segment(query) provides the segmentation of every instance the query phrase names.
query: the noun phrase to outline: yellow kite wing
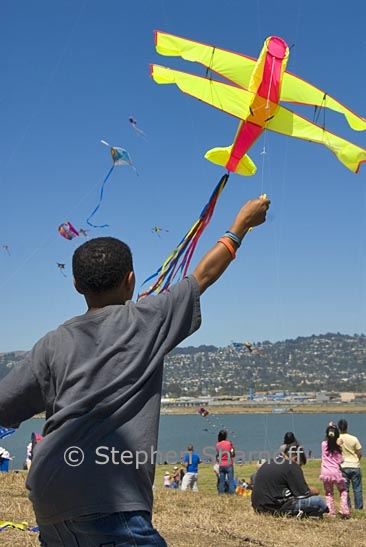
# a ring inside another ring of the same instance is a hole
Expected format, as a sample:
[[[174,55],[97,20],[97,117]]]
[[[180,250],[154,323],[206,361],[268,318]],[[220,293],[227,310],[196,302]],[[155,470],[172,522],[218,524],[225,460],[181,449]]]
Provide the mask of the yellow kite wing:
[[[283,107],[279,106],[274,117],[267,123],[266,128],[272,131],[292,137],[301,139],[324,145],[332,151],[340,161],[349,169],[355,173],[357,173],[361,163],[366,161],[366,150],[344,139],[325,130],[321,127]]]
[[[250,107],[255,95],[248,91],[224,83],[198,76],[174,70],[157,65],[152,65],[151,72],[153,79],[160,84],[176,84],[180,90],[216,108],[232,115],[241,120],[247,118],[251,114]],[[217,148],[210,150],[206,153],[205,158],[214,163],[225,166],[230,157],[232,146],[224,148]],[[236,173],[247,176],[253,175],[256,171],[256,167],[252,160],[245,154],[239,163]]]
[[[317,88],[311,84],[290,73],[285,72],[283,78],[280,101],[303,104],[328,108],[342,114],[346,117],[347,121],[351,128],[357,131],[366,130],[366,120],[349,109],[323,91]]]
[[[155,39],[156,51],[160,54],[166,56],[178,56],[186,60],[193,62],[197,62],[244,88],[248,88],[252,73],[257,61],[257,60],[247,56],[221,49],[211,45],[204,44],[158,31],[155,31]]]
[[[159,84],[176,84],[180,90],[216,108],[232,115],[240,119],[246,119],[250,112],[250,105],[255,95],[249,91],[221,82],[203,77],[179,71],[156,65],[151,65],[151,74],[154,80]]]

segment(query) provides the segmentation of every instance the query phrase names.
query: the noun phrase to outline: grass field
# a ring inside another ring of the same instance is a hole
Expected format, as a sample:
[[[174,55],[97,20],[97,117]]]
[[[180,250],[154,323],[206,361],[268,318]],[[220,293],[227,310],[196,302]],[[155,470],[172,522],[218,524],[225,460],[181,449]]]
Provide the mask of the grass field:
[[[170,547],[299,547],[366,547],[366,514],[362,511],[351,510],[352,518],[347,521],[325,517],[323,521],[302,520],[286,517],[275,517],[255,514],[251,507],[250,496],[219,496],[216,492],[216,479],[212,466],[201,464],[199,472],[199,493],[162,488],[163,476],[166,470],[172,471],[172,466],[157,466],[155,486],[154,524],[167,541]],[[25,520],[30,527],[36,525],[35,519],[25,486],[26,472],[0,473],[0,520],[20,523]],[[38,533],[7,528],[0,533],[0,547],[38,547]],[[310,460],[303,469],[308,483],[317,486],[323,492],[322,484],[319,480],[320,460]],[[235,468],[235,474],[247,479],[255,469],[255,464],[246,464]],[[363,475],[366,478],[366,461],[362,461]],[[339,508],[339,498],[335,498]]]

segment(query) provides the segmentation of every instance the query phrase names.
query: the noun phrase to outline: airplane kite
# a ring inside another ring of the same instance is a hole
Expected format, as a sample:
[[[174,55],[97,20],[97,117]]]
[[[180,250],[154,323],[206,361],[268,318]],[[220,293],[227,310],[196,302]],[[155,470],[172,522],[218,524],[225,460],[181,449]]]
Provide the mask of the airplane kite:
[[[156,282],[146,291],[140,294],[137,298],[167,290],[177,274],[186,275],[191,258],[200,236],[212,217],[217,200],[227,182],[230,172],[246,176],[255,174],[256,166],[246,153],[265,129],[289,136],[324,145],[331,150],[342,163],[353,172],[357,173],[361,163],[366,161],[366,150],[326,130],[280,105],[280,101],[310,105],[316,108],[328,108],[344,115],[351,128],[358,131],[366,130],[366,121],[326,93],[286,71],[289,49],[285,41],[277,36],[268,37],[257,60],[247,56],[158,31],[155,31],[155,42],[157,53],[167,56],[179,56],[185,60],[200,63],[207,68],[205,77],[191,74],[152,64],[151,75],[157,84],[176,84],[180,90],[241,120],[232,146],[211,149],[205,155],[206,159],[227,169],[227,173],[220,180],[199,218],[155,274],[146,279],[143,284],[157,278]],[[212,79],[211,73],[216,73],[230,83]]]
[[[129,154],[125,149],[118,147],[114,147],[102,139],[101,142],[110,148],[113,164],[107,174],[103,181],[100,192],[99,202],[87,219],[87,224],[92,227],[97,228],[101,228],[108,227],[108,224],[100,225],[96,225],[90,222],[90,220],[95,214],[98,210],[101,204],[103,199],[104,187],[112,172],[115,166],[122,165],[128,165],[138,174]]]
[[[257,60],[243,55],[160,32],[155,32],[156,52],[166,56],[179,56],[186,60],[199,62],[211,72],[217,73],[231,84],[174,70],[157,65],[152,65],[151,72],[153,79],[158,83],[164,84],[175,83],[180,90],[201,100],[241,120],[232,146],[224,148],[215,148],[207,152],[205,157],[214,163],[224,166],[228,171],[251,176],[256,170],[254,163],[245,153],[265,129],[289,136],[324,145],[331,150],[342,163],[353,172],[357,173],[361,163],[366,161],[366,150],[327,131],[322,127],[281,106],[279,102],[285,102],[303,104],[320,108],[328,108],[344,115],[351,128],[357,131],[366,130],[366,120],[356,114],[326,93],[294,75],[286,71],[289,49],[285,41],[275,36],[268,37]]]

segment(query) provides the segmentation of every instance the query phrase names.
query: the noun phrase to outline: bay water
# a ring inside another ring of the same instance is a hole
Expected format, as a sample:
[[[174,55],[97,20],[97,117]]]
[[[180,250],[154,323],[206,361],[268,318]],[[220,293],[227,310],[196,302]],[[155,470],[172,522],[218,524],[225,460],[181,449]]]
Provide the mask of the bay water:
[[[213,461],[215,457],[215,447],[218,431],[225,428],[228,432],[228,438],[233,441],[236,449],[236,461],[240,457],[244,463],[256,461],[261,457],[267,458],[274,455],[283,441],[284,434],[288,431],[292,431],[300,442],[305,448],[307,454],[310,449],[314,458],[320,458],[320,444],[323,439],[327,425],[331,421],[337,422],[344,417],[349,423],[349,432],[357,436],[366,451],[366,440],[365,413],[332,413],[274,413],[252,414],[217,414],[211,412],[205,418],[198,414],[186,415],[162,415],[160,419],[160,425],[157,462],[162,464],[165,460],[170,464],[180,461],[181,455],[185,453],[188,444],[193,444],[203,461]],[[26,456],[26,448],[30,440],[32,432],[41,433],[44,423],[44,419],[34,418],[22,423],[18,430],[10,436],[0,440],[0,445],[8,450],[13,458],[9,466],[10,470],[22,469]],[[124,447],[114,447],[122,452]]]

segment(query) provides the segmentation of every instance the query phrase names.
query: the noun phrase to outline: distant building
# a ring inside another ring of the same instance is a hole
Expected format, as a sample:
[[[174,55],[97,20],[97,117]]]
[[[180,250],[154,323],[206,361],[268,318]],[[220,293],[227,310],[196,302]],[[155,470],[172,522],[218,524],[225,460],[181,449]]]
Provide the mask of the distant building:
[[[345,402],[343,403],[354,401],[355,399],[355,393],[353,392],[341,392],[340,394],[340,398],[341,402]]]
[[[319,403],[325,403],[329,402],[330,398],[330,397],[325,391],[321,391],[317,393],[316,394],[316,402]]]

